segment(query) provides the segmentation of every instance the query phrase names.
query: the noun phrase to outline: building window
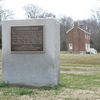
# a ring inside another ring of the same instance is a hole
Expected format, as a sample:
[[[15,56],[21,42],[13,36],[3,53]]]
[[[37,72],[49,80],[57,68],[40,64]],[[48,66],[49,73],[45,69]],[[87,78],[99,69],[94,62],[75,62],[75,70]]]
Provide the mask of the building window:
[[[88,44],[88,50],[90,48],[90,44]]]
[[[90,44],[87,44],[86,42],[85,46],[86,50],[90,49]]]
[[[85,44],[85,48],[87,51],[87,44]]]
[[[72,43],[69,43],[69,50],[72,50],[73,48],[73,47]]]

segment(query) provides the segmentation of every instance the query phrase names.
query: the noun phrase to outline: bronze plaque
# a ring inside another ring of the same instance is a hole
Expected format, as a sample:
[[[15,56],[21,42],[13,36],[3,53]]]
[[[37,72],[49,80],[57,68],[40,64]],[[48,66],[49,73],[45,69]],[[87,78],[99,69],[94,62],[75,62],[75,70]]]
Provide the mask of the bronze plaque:
[[[11,27],[11,51],[43,51],[43,26],[13,26],[15,27]]]

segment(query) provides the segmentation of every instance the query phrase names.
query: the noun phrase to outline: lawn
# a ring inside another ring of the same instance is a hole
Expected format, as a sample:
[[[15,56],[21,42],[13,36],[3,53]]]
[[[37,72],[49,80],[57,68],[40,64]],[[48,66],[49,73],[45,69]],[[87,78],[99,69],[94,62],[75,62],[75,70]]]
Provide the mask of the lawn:
[[[85,67],[89,66],[91,67],[94,66],[100,66],[100,53],[95,55],[93,54],[68,54],[64,52],[61,52],[61,66],[80,66],[84,67],[87,66]]]
[[[60,56],[61,60],[61,69],[60,80],[59,85],[51,88],[49,87],[34,88],[16,87],[12,87],[7,84],[4,83],[2,77],[2,61],[1,50],[0,53],[0,89],[0,100],[100,100],[100,54],[96,55],[87,55],[71,54],[67,54],[62,52]]]

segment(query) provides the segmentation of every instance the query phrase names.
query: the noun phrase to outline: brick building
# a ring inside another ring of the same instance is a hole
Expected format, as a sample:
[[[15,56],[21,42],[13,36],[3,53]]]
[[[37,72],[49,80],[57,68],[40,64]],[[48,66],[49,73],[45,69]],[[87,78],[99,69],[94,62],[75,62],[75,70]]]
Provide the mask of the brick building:
[[[90,48],[90,33],[86,31],[79,27],[78,23],[74,23],[74,27],[70,29],[66,32],[67,36],[67,43],[68,51],[71,53],[86,53]]]

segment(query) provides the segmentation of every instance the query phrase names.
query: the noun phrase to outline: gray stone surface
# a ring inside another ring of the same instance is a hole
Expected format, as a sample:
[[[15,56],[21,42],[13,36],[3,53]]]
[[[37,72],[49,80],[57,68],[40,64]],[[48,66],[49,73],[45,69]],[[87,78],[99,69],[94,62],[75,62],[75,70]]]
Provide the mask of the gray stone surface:
[[[60,45],[60,26],[58,22],[53,19],[34,19],[30,20],[18,20],[6,21],[2,22],[2,42],[3,64],[3,77],[5,82],[11,84],[34,86],[53,86],[58,84],[59,78],[59,63]],[[36,25],[43,25],[44,27],[44,52],[40,53],[11,53],[11,27],[14,26],[33,26]]]

